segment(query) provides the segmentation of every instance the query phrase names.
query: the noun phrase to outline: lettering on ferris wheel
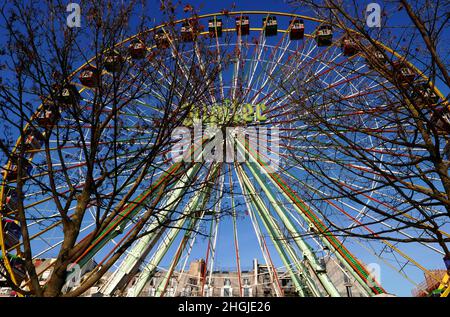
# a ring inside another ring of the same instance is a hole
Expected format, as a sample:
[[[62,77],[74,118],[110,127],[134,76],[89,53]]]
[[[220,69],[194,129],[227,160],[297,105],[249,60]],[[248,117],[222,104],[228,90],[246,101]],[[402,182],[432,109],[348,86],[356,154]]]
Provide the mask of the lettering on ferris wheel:
[[[192,127],[194,120],[201,120],[207,124],[217,124],[224,125],[226,124],[243,125],[254,122],[263,122],[267,120],[267,117],[263,114],[266,109],[266,105],[261,103],[255,105],[248,103],[242,103],[234,102],[226,98],[222,103],[213,104],[212,106],[202,105],[197,105],[193,107],[187,104],[180,107],[183,109],[188,109],[190,110],[186,118],[183,122],[184,126]]]

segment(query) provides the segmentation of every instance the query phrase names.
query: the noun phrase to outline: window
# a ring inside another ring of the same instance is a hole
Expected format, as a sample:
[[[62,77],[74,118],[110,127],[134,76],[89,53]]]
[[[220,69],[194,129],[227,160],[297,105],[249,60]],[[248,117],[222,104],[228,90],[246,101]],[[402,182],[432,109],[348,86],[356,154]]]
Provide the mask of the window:
[[[51,272],[49,271],[51,270],[47,270],[45,271],[44,271],[39,279],[41,281],[46,281],[49,277]]]
[[[230,279],[226,278],[224,280],[224,286],[231,286],[231,282]]]
[[[281,279],[282,288],[283,287],[289,288],[292,287],[292,281],[291,279],[283,278],[285,279]]]
[[[197,279],[195,278],[189,278],[188,284],[189,283],[191,285],[197,285]]]
[[[288,283],[288,279],[283,279],[282,278],[281,283],[284,288],[285,285],[286,287]]]
[[[346,284],[350,284],[350,279],[345,273],[344,275],[344,283]]]
[[[352,297],[352,295],[351,286],[346,286],[347,295],[348,297]]]
[[[211,286],[205,285],[204,290],[204,296],[207,297],[211,297],[212,295],[213,288]]]
[[[2,287],[1,289],[0,287],[0,295],[10,295],[10,294],[12,290],[10,288],[6,287]]]
[[[230,287],[224,287],[223,290],[223,297],[231,297],[232,295],[232,288]]]
[[[182,292],[183,293],[182,297],[183,296],[187,297],[192,295],[191,288],[189,287],[185,287]]]
[[[243,284],[246,285],[250,285],[249,280],[249,278],[244,278],[243,280]]]
[[[251,297],[252,289],[249,287],[244,287],[243,290],[243,296],[246,297]]]
[[[175,293],[175,291],[173,287],[171,287],[167,289],[166,294],[168,297],[173,297]]]

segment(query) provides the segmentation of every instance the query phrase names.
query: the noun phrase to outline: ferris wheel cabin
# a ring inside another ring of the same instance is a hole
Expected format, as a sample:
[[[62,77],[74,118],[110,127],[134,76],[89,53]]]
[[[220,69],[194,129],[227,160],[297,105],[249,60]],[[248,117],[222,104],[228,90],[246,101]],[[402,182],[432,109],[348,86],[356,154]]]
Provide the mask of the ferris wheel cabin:
[[[9,249],[18,244],[20,240],[21,236],[21,227],[15,221],[8,219],[2,219],[2,223],[4,236],[4,241],[6,249]]]
[[[428,105],[436,105],[439,101],[439,97],[435,92],[430,86],[427,81],[423,80],[419,80],[414,86],[413,88],[412,97],[415,101],[417,103],[425,106]]]
[[[141,41],[139,40],[135,40],[131,42],[128,48],[129,56],[130,54],[131,58],[136,60],[143,59],[146,55],[147,48],[146,45]]]
[[[277,26],[278,26],[277,22],[277,18],[274,16],[269,16],[262,19],[263,23],[264,32],[265,36],[276,36],[277,34]]]
[[[1,214],[5,216],[9,213],[13,212],[17,209],[18,205],[18,196],[16,188],[12,186],[5,186],[4,189],[4,198],[5,196],[3,203],[4,209],[0,211],[3,213]]]
[[[366,56],[366,62],[369,69],[373,69],[377,66],[381,66],[384,65],[387,61],[384,54],[380,51],[375,48],[374,49],[373,54]]]
[[[96,87],[99,85],[100,81],[100,72],[96,67],[91,65],[87,65],[87,66],[83,68],[79,77],[80,82],[85,86],[91,88]]]
[[[25,261],[20,257],[16,255],[7,254],[7,256],[17,282],[19,284],[26,278],[25,263]],[[3,274],[7,275],[7,273],[3,270],[4,265],[0,265],[0,270]],[[4,262],[4,255],[0,256],[0,262]]]
[[[414,72],[407,64],[402,61],[397,60],[393,62],[393,72],[394,78],[404,85],[409,84],[413,82],[416,76]]]
[[[53,87],[53,91],[56,96],[57,102],[58,102],[58,106],[65,107],[76,107],[78,106],[81,99],[81,97],[75,85],[71,84],[54,84]]]
[[[43,102],[43,106],[39,113],[37,114],[36,121],[39,127],[43,128],[50,129],[55,125],[60,116],[60,113],[57,106],[52,102],[49,100],[47,100]]]
[[[5,178],[8,181],[15,181],[17,178],[19,173],[19,169],[18,165],[19,159],[15,154],[11,160],[11,163],[9,169],[4,168],[7,170],[7,174]],[[31,162],[28,160],[22,157],[21,162],[21,171],[22,177],[25,177],[31,175],[31,172],[33,168]]]
[[[154,34],[154,40],[158,49],[165,49],[169,47],[170,45],[169,35],[164,31],[165,30],[160,29]]]
[[[236,30],[237,34],[239,34],[243,36],[248,35],[249,35],[250,31],[250,26],[249,17],[247,16],[239,16],[241,17],[236,17]]]
[[[445,135],[450,135],[450,113],[449,108],[445,107],[436,111],[432,114],[431,121],[435,126],[439,133]]]
[[[184,42],[193,42],[197,36],[198,32],[198,23],[195,19],[191,19],[187,21],[182,23],[181,30],[181,40]]]
[[[223,28],[222,20],[214,18],[215,19],[210,19],[208,22],[208,31],[210,36],[213,37],[220,37],[222,36]]]
[[[44,142],[44,138],[43,134],[36,129],[32,127],[29,127],[25,133],[25,137],[24,146],[25,151],[33,150],[37,150],[41,148]]]
[[[316,36],[315,36],[317,44],[320,47],[326,46],[330,46],[332,43],[333,34],[331,25],[320,25],[316,31]]]
[[[356,54],[359,50],[358,46],[355,40],[349,37],[344,37],[341,43],[341,48],[344,56],[352,56]]]
[[[304,38],[304,33],[305,25],[304,27],[304,22],[301,18],[300,20],[294,19],[293,21],[292,19],[289,23],[291,26],[291,28],[289,32],[289,36],[291,41],[294,40],[300,40]]]
[[[116,50],[113,50],[113,51],[105,56],[104,61],[104,66],[107,71],[111,73],[120,72],[124,64],[124,59],[120,53]]]

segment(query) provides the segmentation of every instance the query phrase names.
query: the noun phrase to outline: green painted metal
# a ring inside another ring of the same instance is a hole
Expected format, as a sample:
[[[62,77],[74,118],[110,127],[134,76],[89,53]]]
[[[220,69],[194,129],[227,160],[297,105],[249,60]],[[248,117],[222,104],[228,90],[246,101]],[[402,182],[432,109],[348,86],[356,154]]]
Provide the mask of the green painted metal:
[[[144,259],[148,254],[156,243],[155,238],[157,239],[162,233],[158,233],[159,222],[156,221],[149,224],[144,231],[151,232],[137,241],[137,242],[122,262],[119,267],[114,273],[113,277],[108,282],[101,292],[106,295],[111,295],[116,289],[118,285],[122,284],[123,280],[129,277],[130,273],[135,272]],[[172,188],[165,201],[161,206],[161,211],[158,215],[162,222],[167,216],[177,208],[187,190],[190,179],[199,171],[201,164],[197,163],[190,168]]]
[[[193,221],[193,219],[189,219],[189,222],[186,230],[182,239],[182,241],[176,253],[180,252],[180,254],[176,254],[176,255],[172,261],[171,264],[164,277],[160,282],[157,288],[155,293],[156,295],[154,296],[164,296],[165,291],[168,284],[168,282],[174,271],[176,266],[177,266],[181,256],[182,251],[186,246],[187,243],[191,238],[192,233],[195,228],[196,222]]]
[[[301,296],[305,296],[304,289],[303,291],[304,285],[300,279],[298,274],[293,271],[291,267],[292,264],[289,256],[293,259],[298,270],[303,273],[304,269],[292,248],[285,239],[281,230],[270,215],[270,214],[261,198],[257,195],[256,191],[247,175],[244,172],[241,166],[237,165],[236,168],[238,172],[237,174],[240,185],[244,194],[250,198],[250,204],[254,206],[268,233],[278,252],[283,263],[288,271],[297,291]],[[321,293],[313,287],[312,291],[318,296]]]
[[[292,239],[300,250],[304,258],[310,263],[311,267],[315,272],[318,278],[330,296],[335,297],[340,297],[340,294],[329,278],[327,274],[323,271],[319,262],[312,250],[312,248],[302,239],[300,234],[291,219],[287,216],[287,212],[280,205],[277,201],[274,194],[267,184],[262,178],[261,173],[261,169],[255,168],[255,165],[251,163],[246,163],[253,176],[261,187],[268,198],[271,205],[284,225],[290,233]]]
[[[266,176],[285,198],[289,201],[300,216],[311,226],[317,230],[317,232],[323,232],[323,234],[318,234],[318,236],[323,243],[331,250],[335,251],[334,253],[348,271],[369,294],[374,295],[386,292],[372,279],[367,271],[359,262],[343,245],[335,236],[328,232],[326,227],[323,223],[301,199],[281,180],[280,176],[275,173],[270,173],[267,171],[268,167],[266,163],[256,159],[257,155],[253,149],[249,149],[248,152],[251,163],[261,167],[261,169]],[[245,148],[241,141],[238,140],[237,143],[240,148]]]
[[[145,191],[138,196],[135,200],[127,204],[127,205],[106,228],[102,231],[92,243],[94,245],[77,263],[82,267],[100,250],[112,239],[120,234],[120,230],[116,230],[119,225],[123,228],[145,205],[145,203],[151,199],[156,190],[166,178],[180,168],[182,164],[178,163],[171,166],[167,172],[163,175]]]
[[[177,253],[172,261],[170,266],[164,277],[159,284],[155,293],[155,296],[164,296],[164,294],[170,278],[173,274],[173,272],[179,261],[182,253],[187,243],[191,238],[193,231],[198,224],[198,222],[193,222],[191,218],[188,225],[188,230],[186,230],[184,235],[183,240],[178,249]],[[211,221],[211,226],[210,230],[213,230],[214,224],[215,222],[217,225],[218,214],[220,213],[220,209],[221,205],[219,200],[214,209],[214,221]],[[223,188],[223,181],[222,185],[216,197],[221,197]],[[191,245],[194,241],[194,238],[191,242]]]
[[[155,270],[171,246],[175,239],[182,230],[187,219],[191,220],[187,230],[191,229],[201,217],[186,216],[192,214],[200,206],[202,211],[208,200],[212,188],[209,186],[204,189],[198,190],[190,200],[180,216],[180,219],[175,222],[174,226],[166,237],[161,243],[149,262],[142,271],[138,278],[136,283],[129,296],[138,296],[147,282],[153,275]],[[214,178],[218,169],[216,165],[210,179]],[[159,294],[163,290],[158,289]]]

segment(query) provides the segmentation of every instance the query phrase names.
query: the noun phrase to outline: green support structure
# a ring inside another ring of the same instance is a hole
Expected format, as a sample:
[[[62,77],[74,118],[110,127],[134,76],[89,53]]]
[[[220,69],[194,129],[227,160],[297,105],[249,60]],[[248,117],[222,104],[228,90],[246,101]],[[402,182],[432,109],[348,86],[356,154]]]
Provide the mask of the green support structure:
[[[178,235],[183,229],[186,220],[191,219],[188,229],[189,231],[202,217],[204,213],[199,217],[186,216],[192,214],[197,210],[200,205],[202,211],[209,199],[209,195],[211,191],[211,186],[207,186],[206,189],[203,188],[195,193],[195,194],[190,200],[172,229],[169,232],[167,236],[163,240],[149,262],[142,271],[139,276],[135,285],[129,295],[130,296],[138,296],[147,282],[153,275],[155,270],[163,258]],[[213,169],[210,179],[214,179],[218,168],[217,164]]]
[[[126,205],[124,209],[117,215],[108,227],[103,230],[92,243],[94,246],[76,263],[82,268],[90,259],[112,239],[120,234],[120,229],[123,229],[130,220],[144,207],[145,203],[151,199],[156,192],[157,188],[163,183],[165,179],[177,171],[181,167],[181,163],[176,163],[169,168],[156,182],[151,185],[151,187],[142,193],[134,200]]]
[[[340,294],[320,265],[310,246],[302,239],[291,219],[287,216],[287,212],[283,210],[284,208],[279,205],[274,194],[261,177],[259,170],[251,163],[246,164],[261,187],[268,198],[271,205],[274,209],[284,225],[291,235],[292,239],[300,250],[303,256],[309,263],[323,286],[330,296],[335,297],[340,297]]]
[[[317,232],[325,232],[322,234],[318,234],[319,239],[331,250],[335,250],[334,254],[346,268],[348,271],[368,294],[374,295],[386,292],[381,287],[377,285],[365,268],[361,264],[345,247],[337,238],[330,233],[326,232],[326,227],[320,219],[305,204],[280,178],[276,173],[269,173],[267,170],[268,168],[266,163],[256,159],[258,156],[256,152],[252,149],[246,152],[249,153],[250,163],[258,167],[261,172],[287,200],[293,207],[296,211],[311,227],[315,228]],[[241,151],[245,148],[241,141],[236,142]],[[374,286],[367,285],[369,284]]]
[[[196,226],[198,226],[198,222],[193,222],[191,218],[188,227],[188,231],[187,229],[183,238],[184,241],[180,244],[179,248],[177,251],[177,253],[171,263],[171,264],[164,277],[160,282],[155,292],[155,296],[164,296],[168,282],[174,271],[180,259],[183,250],[187,243],[191,238],[192,233]],[[211,229],[217,220],[217,215],[220,214],[221,205],[220,201],[214,206],[214,213],[215,221],[211,221]],[[223,181],[220,189],[217,194],[217,197],[221,197],[223,190]],[[192,243],[195,241],[193,239]],[[223,174],[221,177],[223,178]]]
[[[291,267],[291,263],[289,256],[293,259],[299,271],[303,272],[304,269],[292,248],[285,239],[281,230],[279,227],[271,217],[270,214],[261,198],[256,193],[255,189],[252,184],[247,175],[243,171],[241,166],[237,166],[237,173],[239,182],[244,194],[246,194],[250,199],[252,204],[255,208],[269,234],[271,239],[292,279],[297,291],[301,296],[305,296],[303,288],[303,284],[299,277],[299,275],[294,272]],[[314,287],[310,290],[314,293],[321,293]]]
[[[127,255],[113,275],[108,281],[102,289],[102,293],[106,295],[112,295],[117,288],[125,283],[138,268],[144,259],[154,246],[161,235],[162,235],[165,228],[158,228],[159,224],[159,221],[154,221],[147,226],[144,231],[149,231],[150,233],[139,239],[132,249]],[[174,210],[175,210],[181,201],[183,196],[187,190],[190,179],[199,171],[201,164],[197,163],[184,174],[178,182],[176,182],[166,200],[162,205],[159,217],[165,219]]]

